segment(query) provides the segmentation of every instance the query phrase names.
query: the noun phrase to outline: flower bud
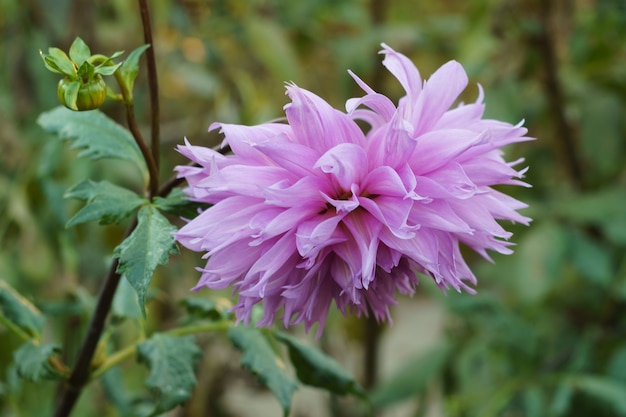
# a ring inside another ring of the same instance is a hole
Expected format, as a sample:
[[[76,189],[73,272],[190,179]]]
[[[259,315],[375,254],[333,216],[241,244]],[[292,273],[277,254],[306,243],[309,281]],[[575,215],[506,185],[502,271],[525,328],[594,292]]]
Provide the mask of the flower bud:
[[[82,80],[73,80],[67,76],[59,81],[57,92],[60,102],[69,109],[81,111],[91,110],[99,108],[105,101],[107,94],[107,86],[100,74],[96,74],[93,78],[86,82]]]

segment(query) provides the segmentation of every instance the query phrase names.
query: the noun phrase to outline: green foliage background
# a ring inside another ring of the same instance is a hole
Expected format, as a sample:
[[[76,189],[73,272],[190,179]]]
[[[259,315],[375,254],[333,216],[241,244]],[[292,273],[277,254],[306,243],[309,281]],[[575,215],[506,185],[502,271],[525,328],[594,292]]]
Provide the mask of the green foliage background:
[[[494,257],[495,265],[477,259],[473,266],[479,278],[478,295],[440,295],[426,279],[413,302],[445,305],[445,331],[432,352],[407,364],[399,375],[369,387],[374,405],[384,411],[398,403],[413,402],[416,416],[434,403],[449,416],[626,416],[626,65],[626,4],[621,0],[451,0],[430,3],[407,0],[248,0],[156,0],[151,3],[160,86],[164,181],[182,159],[172,149],[186,137],[196,144],[214,144],[219,139],[205,130],[213,121],[252,124],[283,116],[284,82],[291,81],[318,94],[340,109],[346,98],[361,94],[345,70],[351,69],[377,89],[399,98],[401,89],[380,65],[379,45],[382,41],[411,57],[425,78],[450,58],[462,62],[471,79],[463,100],[475,100],[478,81],[485,89],[488,116],[515,123],[522,119],[537,141],[507,148],[508,159],[526,158],[531,189],[506,189],[531,206],[524,212],[535,220],[529,229],[515,227],[516,254]],[[90,162],[75,157],[77,152],[45,133],[35,122],[39,114],[56,106],[56,77],[45,70],[38,55],[52,45],[65,49],[79,35],[97,52],[130,51],[143,43],[136,3],[123,0],[54,0],[0,0],[0,277],[50,317],[45,332],[66,346],[78,346],[114,247],[121,241],[125,224],[108,228],[88,223],[66,230],[65,225],[81,204],[62,198],[65,190],[86,178],[142,189],[134,168],[123,162]],[[183,252],[158,272],[148,292],[146,330],[174,325],[182,313],[175,301],[187,295],[196,280],[197,255]],[[55,397],[55,384],[35,386],[18,382],[9,365],[20,340],[0,325],[0,415],[46,416]],[[229,416],[219,405],[239,361],[204,354],[197,391],[185,410],[187,416]],[[100,385],[92,385],[79,404],[76,416],[122,414],[123,395],[110,372]],[[333,338],[349,338],[355,350],[377,343],[363,332],[362,323],[333,315],[322,345],[330,350]],[[139,118],[147,121],[145,73],[140,73],[135,97]],[[363,412],[356,403],[329,401],[328,415],[351,415]],[[129,365],[123,381],[130,391],[148,376],[146,369]],[[121,321],[113,339],[122,346],[136,322]],[[122,109],[108,102],[102,110],[123,124]],[[60,355],[71,364],[76,353],[66,348]],[[115,314],[129,316],[120,300]],[[216,344],[208,335],[201,346]]]

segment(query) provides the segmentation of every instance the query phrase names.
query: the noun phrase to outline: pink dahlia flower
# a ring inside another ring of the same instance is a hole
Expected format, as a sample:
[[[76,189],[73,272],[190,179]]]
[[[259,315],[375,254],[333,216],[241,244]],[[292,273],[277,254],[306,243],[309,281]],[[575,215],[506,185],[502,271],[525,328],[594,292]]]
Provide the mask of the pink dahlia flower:
[[[304,322],[306,329],[318,321],[322,331],[332,300],[343,313],[372,314],[379,320],[391,320],[389,309],[396,301],[396,292],[412,294],[418,282],[416,272],[432,277],[440,288],[471,291],[476,279],[462,257],[459,247],[462,242],[489,260],[488,250],[510,254],[510,234],[495,220],[505,220],[527,224],[531,220],[516,211],[527,206],[491,187],[500,184],[527,185],[520,180],[525,170],[518,171],[513,167],[522,161],[505,162],[500,147],[527,139],[526,128],[483,118],[482,89],[476,102],[449,109],[467,84],[467,76],[458,62],[448,62],[423,84],[417,68],[405,57],[383,44],[384,64],[407,91],[397,105],[352,75],[367,95],[347,101],[348,114],[333,108],[321,98],[292,84],[286,87],[291,101],[285,108],[288,124],[269,123],[256,126],[213,124],[210,129],[220,128],[233,154],[225,156],[211,149],[187,143],[178,150],[200,167],[177,167],[180,176],[188,180],[188,193],[193,200],[213,204],[177,232],[176,239],[187,248],[206,253],[207,262],[196,289],[207,287],[214,289],[233,287],[239,298],[234,308],[237,318],[248,323],[253,305],[263,302],[264,315],[257,325],[270,326],[279,311],[286,325]],[[371,126],[365,135],[354,120],[364,120]]]

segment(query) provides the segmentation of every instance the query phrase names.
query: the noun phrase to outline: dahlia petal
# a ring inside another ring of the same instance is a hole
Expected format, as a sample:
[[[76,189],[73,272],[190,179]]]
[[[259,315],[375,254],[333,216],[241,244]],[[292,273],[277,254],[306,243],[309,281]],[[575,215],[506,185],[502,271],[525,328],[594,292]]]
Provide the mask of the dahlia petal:
[[[235,235],[250,233],[247,220],[252,214],[259,212],[258,200],[246,197],[234,197],[221,201],[202,213],[192,221],[183,226],[175,235],[175,238],[184,246],[192,250],[199,251],[211,250],[226,241],[228,241]]]
[[[322,154],[318,151],[301,144],[291,142],[284,137],[280,137],[273,141],[256,146],[257,149],[265,155],[268,164],[276,165],[285,169],[295,176],[304,177],[312,174],[314,170],[313,166]]]
[[[176,147],[177,151],[189,159],[201,165],[209,165],[216,159],[223,161],[226,161],[226,157],[213,149],[200,146],[193,146],[186,138],[184,139],[185,145],[180,145]],[[181,166],[176,168],[182,168]]]
[[[351,196],[347,199],[334,199],[324,193],[323,195],[327,202],[335,208],[337,213],[347,213],[352,211],[359,207],[359,200],[357,196],[358,193],[356,184],[351,187],[352,192]]]
[[[303,222],[299,225],[296,231],[296,246],[300,254],[304,258],[311,258],[316,256],[320,250],[327,246],[346,240],[345,234],[336,228],[345,216],[345,214],[331,214],[321,215]]]
[[[360,120],[371,126],[373,130],[374,129],[378,128],[384,125],[386,121],[381,115],[373,111],[366,109],[355,109],[349,114],[353,120]]]
[[[450,200],[435,200],[428,204],[421,204],[418,209],[411,212],[408,219],[412,223],[420,226],[423,228],[429,228],[447,232],[460,233],[466,233],[471,234],[474,230],[451,206]]]
[[[462,164],[463,170],[476,186],[489,186],[497,184],[511,184],[527,186],[524,182],[512,179],[515,178],[522,178],[526,170],[523,170],[519,172],[512,168],[510,164],[506,164],[499,155],[497,158],[485,156],[486,157],[472,159]]]
[[[301,89],[294,85],[288,85],[287,93],[293,101],[285,106],[285,112],[296,137],[301,141],[300,143],[314,149],[326,150],[342,143],[364,143],[364,135],[354,121],[345,114],[334,109],[326,102],[311,92]]]
[[[328,181],[324,178],[312,176],[300,178],[294,185],[287,182],[278,183],[271,187],[264,188],[263,193],[266,204],[282,207],[295,207],[305,205],[317,205],[319,210],[323,210],[325,206],[325,201],[323,197],[323,193],[332,193],[332,188]]]
[[[425,83],[422,91],[418,98],[410,120],[412,121],[415,127],[414,135],[417,136],[431,129],[451,106],[465,88],[468,82],[467,76],[462,66],[457,61],[449,61],[437,70]]]
[[[284,282],[290,271],[294,269],[297,262],[297,253],[295,250],[295,233],[285,233],[282,237],[278,238],[270,245],[264,246],[269,249],[259,257],[249,269],[241,282],[241,287],[240,294],[247,296],[256,296],[263,298],[270,282],[273,281],[273,292],[281,292]],[[278,272],[282,270],[282,274]]]
[[[511,237],[512,233],[508,232],[501,226],[495,220],[489,209],[482,204],[479,196],[473,199],[471,205],[462,205],[459,200],[448,200],[448,203],[455,213],[473,229],[484,231],[496,237],[507,239]]]
[[[401,200],[396,198],[384,196],[379,196],[375,199],[363,198],[359,199],[360,205],[372,215],[376,219],[383,224],[397,236],[406,239],[413,238],[415,235],[414,231],[420,226],[409,226],[407,223],[408,216],[413,206],[413,201],[404,199]]]
[[[256,239],[253,244],[260,244],[271,238],[278,236],[288,231],[293,229],[306,220],[314,216],[320,210],[314,205],[304,205],[285,209],[283,208],[277,208],[275,214],[266,209],[266,212],[270,214],[266,218],[262,219],[256,216],[251,221],[250,225],[253,229],[258,230],[257,234],[253,235]]]
[[[485,131],[479,134],[471,131],[458,129],[444,129],[423,134],[417,140],[417,145],[412,155],[409,163],[417,175],[424,175],[446,164],[470,149],[476,146],[487,142],[490,136],[490,131]]]
[[[390,122],[371,133],[369,139],[367,146],[367,153],[373,157],[371,163],[376,166],[379,165],[386,165],[395,168],[403,165],[409,159],[417,144],[416,140],[411,137],[409,133],[410,128],[402,118],[394,116]]]
[[[273,186],[286,180],[295,180],[290,171],[280,167],[268,166],[230,165],[199,181],[195,185],[196,188],[210,189],[214,193],[226,193],[226,195],[239,195],[256,197],[261,198],[265,188]]]
[[[378,244],[378,235],[383,225],[370,215],[365,213],[356,213],[343,219],[343,223],[350,232],[353,238],[346,241],[346,246],[354,242],[361,255],[361,264],[360,273],[361,283],[354,282],[358,289],[360,284],[366,290],[374,278],[376,255]]]
[[[422,81],[419,72],[413,63],[405,56],[398,53],[384,43],[382,45],[383,49],[379,52],[385,55],[383,62],[383,64],[398,80],[410,97],[416,97],[421,93],[422,89],[421,85]]]
[[[353,184],[357,184],[365,177],[368,167],[368,157],[364,149],[356,144],[347,143],[343,143],[333,147],[321,156],[315,164],[314,168],[320,168],[324,173],[331,174],[343,191],[350,190]]]
[[[263,163],[263,156],[254,147],[260,144],[266,143],[272,139],[285,134],[290,131],[289,126],[284,124],[274,123],[270,123],[254,126],[248,126],[220,123],[214,123],[210,126],[209,131],[214,130],[219,128],[221,133],[225,135],[224,143],[229,145],[238,158],[248,159],[251,162]]]
[[[350,71],[348,72],[367,93],[364,97],[350,99],[346,101],[346,112],[351,113],[354,111],[361,105],[368,107],[381,116],[386,121],[391,120],[391,119],[395,113],[395,107],[389,98],[381,94],[377,93],[367,86],[360,78]]]
[[[362,190],[368,194],[383,195],[397,197],[403,199],[411,195],[412,189],[407,189],[400,176],[395,170],[388,166],[379,166],[368,173],[362,182]]]
[[[261,248],[257,247],[251,247],[246,240],[239,240],[231,245],[215,253],[209,258],[205,267],[201,270],[202,276],[198,284],[194,289],[204,286],[214,289],[221,289],[226,288],[231,285],[236,281],[242,278],[251,265],[259,256],[261,252]],[[233,254],[237,255],[237,262],[233,262]]]
[[[455,162],[446,165],[430,173],[428,178],[442,185],[442,186],[449,195],[449,198],[466,199],[473,197],[477,191],[478,188],[476,184],[469,178],[461,164]]]
[[[356,83],[368,94],[376,94],[376,92],[359,77],[353,72],[350,70],[348,70],[349,75],[353,78]],[[395,107],[392,112],[392,113],[395,112]],[[348,112],[351,110],[347,110]]]

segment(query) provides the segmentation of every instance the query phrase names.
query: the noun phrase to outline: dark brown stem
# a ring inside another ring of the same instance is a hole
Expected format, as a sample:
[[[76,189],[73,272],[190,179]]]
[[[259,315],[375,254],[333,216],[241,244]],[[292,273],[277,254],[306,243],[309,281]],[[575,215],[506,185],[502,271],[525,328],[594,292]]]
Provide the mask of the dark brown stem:
[[[149,175],[149,187],[148,194],[150,199],[158,194],[159,182],[159,174],[158,165],[154,157],[154,153],[151,153],[137,125],[134,113],[134,105],[130,102],[126,102],[125,108],[126,106],[127,123],[130,131],[139,147],[148,167]]]
[[[160,162],[160,114],[158,90],[158,83],[154,45],[151,27],[149,11],[147,0],[139,0],[140,13],[144,32],[144,39],[145,43],[150,45],[146,52],[151,111],[151,145],[152,155],[158,172]]]
[[[149,185],[148,192],[149,198],[156,196],[159,188],[159,170],[157,162],[154,158],[153,154],[148,147],[136,123],[132,93],[128,88],[124,81],[120,72],[116,71],[114,75],[119,85],[125,106],[128,127],[138,146],[147,165],[149,173]]]
[[[558,61],[556,55],[551,23],[552,17],[552,0],[542,0],[538,2],[541,4],[541,31],[538,35],[537,40],[537,45],[542,58],[545,75],[545,88],[551,114],[556,124],[556,136],[561,140],[563,153],[569,174],[573,183],[576,188],[584,188],[584,180],[583,171],[577,151],[574,135],[574,131],[567,118],[565,113],[566,105],[561,84],[560,85],[558,74]]]

